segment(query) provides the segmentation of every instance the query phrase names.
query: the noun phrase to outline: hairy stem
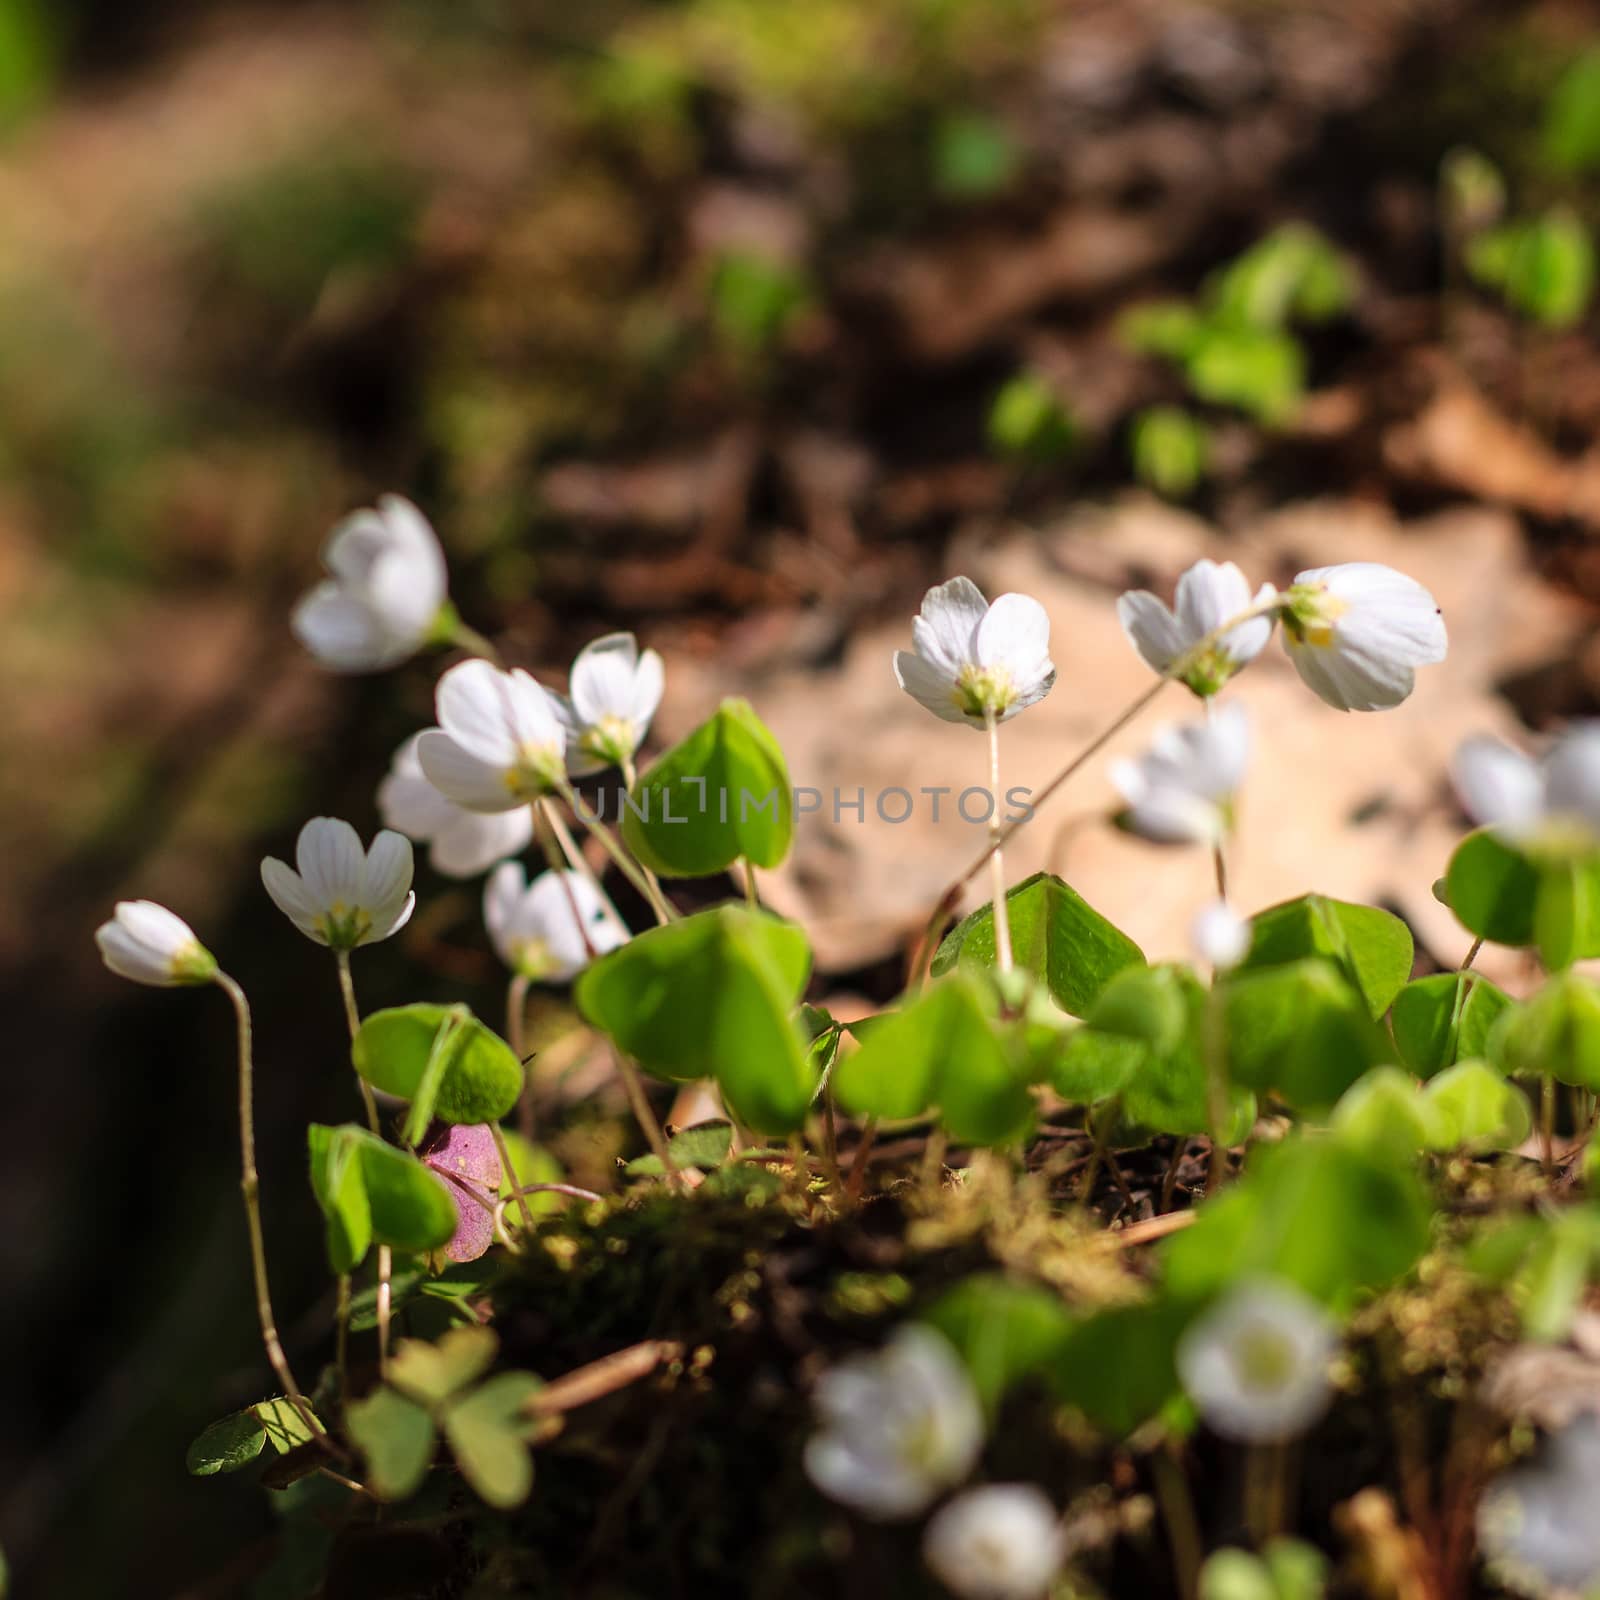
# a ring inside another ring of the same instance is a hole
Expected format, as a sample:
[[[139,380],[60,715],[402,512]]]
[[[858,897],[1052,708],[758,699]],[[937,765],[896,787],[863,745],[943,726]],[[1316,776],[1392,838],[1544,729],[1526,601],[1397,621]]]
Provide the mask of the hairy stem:
[[[991,850],[989,857],[991,870],[995,943],[997,968],[1002,973],[1008,973],[1014,968],[1002,848],[1002,829],[1000,790],[999,736],[998,723],[993,710],[984,713],[989,746],[989,765],[992,806],[989,825]]]
[[[1226,1050],[1226,1020],[1222,998],[1214,985],[1206,997],[1203,1021],[1203,1040],[1207,1103],[1207,1117],[1211,1148],[1205,1195],[1209,1199],[1219,1191],[1225,1179],[1227,1158],[1226,1127],[1228,1116],[1228,1080]]]
[[[570,806],[573,814],[600,843],[600,848],[608,854],[618,870],[645,898],[659,923],[671,923],[676,914],[661,891],[661,887],[622,846],[622,842],[600,819],[597,812],[584,806],[570,783],[563,780],[555,791]]]
[[[356,999],[348,950],[339,949],[335,953],[348,1029],[353,1044],[360,1028],[360,1015]],[[356,1076],[370,1130],[381,1137],[380,1119],[375,1099],[371,1088],[358,1072]]]
[[[387,1376],[392,1302],[392,1248],[381,1243],[377,1250],[377,1302],[376,1306],[380,1375]],[[360,1028],[360,1013],[356,998],[348,950],[335,951],[349,1034],[353,1045]],[[374,1094],[364,1078],[357,1071],[356,1080],[360,1089],[370,1130],[375,1137],[382,1138],[381,1124]]]
[[[647,901],[661,925],[674,920],[675,915],[659,887],[645,871],[628,853],[611,830],[594,811],[584,808],[570,783],[563,780],[557,788],[557,792],[590,834],[596,838],[621,873]]]
[[[457,617],[451,631],[451,643],[470,654],[488,661],[497,667],[503,667],[503,661],[497,647],[484,635]]]
[[[930,917],[923,941],[924,952],[933,950],[939,923],[953,912],[964,886],[982,871],[994,853],[1003,848],[1086,763],[1152,703],[1168,683],[1181,678],[1205,653],[1243,623],[1276,612],[1281,602],[1276,598],[1252,606],[1212,630],[1170,663],[1153,684],[1134,699],[1116,718],[1086,744],[1038,793],[1027,812],[1001,828],[978,857],[949,885]]]
[[[535,1131],[535,1116],[532,1088],[532,1075],[526,1062],[525,1031],[525,1015],[530,979],[521,973],[512,976],[507,986],[506,1017],[506,1036],[508,1045],[523,1067],[524,1077],[518,1103],[518,1132],[531,1142]]]
[[[291,1371],[281,1343],[272,1306],[259,1202],[259,1179],[256,1165],[253,1102],[253,1032],[249,1004],[241,985],[219,969],[213,980],[227,995],[235,1011],[237,1030],[239,1119],[241,1158],[241,1189],[247,1220],[258,1318],[266,1356],[286,1396],[314,1438],[331,1446],[331,1442],[310,1408]]]
[[[563,857],[566,865],[585,879],[593,888],[612,923],[626,939],[631,932],[573,837],[554,802],[545,796],[537,804],[537,814],[544,822],[560,855],[551,854],[549,839],[544,842],[547,860],[553,869],[560,869]]]
[[[651,1107],[639,1073],[631,1060],[622,1051],[613,1049],[613,1055],[634,1115],[653,1153],[661,1163],[669,1182],[680,1189],[683,1185],[681,1175],[670,1153],[663,1130]]]
[[[525,1231],[531,1235],[535,1227],[534,1218],[524,1189],[521,1185],[503,1131],[498,1123],[490,1122],[489,1127],[504,1174],[509,1180],[516,1198]]]

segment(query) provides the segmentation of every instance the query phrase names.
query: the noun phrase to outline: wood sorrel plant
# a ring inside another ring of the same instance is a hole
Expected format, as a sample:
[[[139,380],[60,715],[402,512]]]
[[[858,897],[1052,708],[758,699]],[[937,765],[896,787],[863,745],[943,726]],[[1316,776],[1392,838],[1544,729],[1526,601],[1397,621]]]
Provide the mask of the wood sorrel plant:
[[[1437,889],[1475,941],[1458,971],[1414,976],[1411,933],[1389,912],[1312,893],[1247,915],[1229,901],[1226,859],[1251,742],[1243,706],[1222,698],[1279,626],[1299,676],[1337,710],[1396,706],[1447,643],[1432,597],[1404,575],[1368,564],[1311,568],[1281,592],[1204,561],[1179,581],[1175,608],[1144,592],[1123,596],[1118,614],[1156,679],[1033,797],[1035,812],[1174,681],[1201,699],[1204,713],[1116,763],[1114,823],[1161,847],[1213,853],[1218,896],[1195,909],[1195,965],[1148,962],[1138,946],[1052,873],[1007,884],[1003,848],[1024,821],[999,818],[999,728],[1056,684],[1044,609],[1020,594],[989,601],[964,577],[931,589],[893,666],[900,685],[932,713],[985,733],[994,805],[987,844],[935,907],[905,995],[879,1016],[846,1025],[805,1001],[812,956],[804,929],[759,907],[754,874],[788,855],[796,818],[783,752],[749,704],[733,699],[640,771],[637,759],[662,692],[662,661],[627,634],[608,635],[579,654],[566,698],[499,660],[449,607],[439,544],[415,507],[391,499],[338,529],[325,556],[331,576],[296,613],[299,637],[336,671],[382,670],[432,645],[473,651],[439,679],[436,726],[402,747],[378,795],[387,829],[366,849],[349,823],[318,817],[301,832],[296,864],[262,863],[268,893],[303,933],[335,952],[364,1117],[308,1130],[311,1186],[337,1287],[333,1363],[309,1392],[297,1382],[276,1330],[260,1224],[251,1111],[251,1029],[247,999],[178,916],[146,901],[120,904],[98,938],[112,970],[145,984],[220,986],[238,1011],[242,1184],[264,1350],[281,1392],[207,1430],[190,1455],[196,1473],[238,1470],[275,1444],[274,1485],[311,1472],[336,1482],[356,1523],[375,1500],[415,1506],[417,1519],[474,1515],[444,1492],[458,1475],[483,1505],[505,1512],[534,1493],[532,1456],[562,1413],[683,1357],[671,1332],[562,1373],[500,1368],[497,1297],[558,1225],[573,1248],[649,1192],[687,1221],[720,1197],[790,1206],[797,1228],[839,1224],[898,1180],[868,1181],[873,1130],[893,1122],[926,1136],[914,1161],[940,1186],[947,1148],[1027,1152],[1046,1106],[1082,1149],[1069,1199],[1028,1189],[1040,1206],[1098,1206],[1100,1176],[1127,1187],[1118,1160],[1159,1149],[1161,1211],[1115,1237],[1160,1243],[1153,1269],[1098,1300],[1024,1252],[919,1300],[880,1352],[843,1360],[815,1386],[820,1426],[808,1446],[777,1440],[825,1496],[868,1522],[926,1519],[925,1560],[956,1594],[1039,1596],[1081,1545],[1056,1523],[1064,1485],[1019,1483],[967,1490],[1007,1390],[1026,1381],[1149,1465],[1181,1594],[1215,1593],[1231,1570],[1297,1595],[1321,1593],[1321,1558],[1294,1540],[1297,1442],[1339,1398],[1329,1368],[1357,1313],[1368,1322],[1437,1241],[1544,1339],[1562,1334],[1600,1257],[1600,1210],[1572,1183],[1508,1220],[1441,1228],[1435,1203],[1471,1160],[1520,1147],[1538,1116],[1545,1173],[1584,1171],[1600,1088],[1600,990],[1574,964],[1600,952],[1600,730],[1574,729],[1537,761],[1475,740],[1456,764],[1462,801],[1484,827],[1462,841]],[[648,1147],[615,1201],[569,1185],[535,1147],[522,1029],[530,985],[569,984],[585,1025],[608,1040]],[[484,874],[487,936],[509,972],[504,1038],[459,1004],[418,1003],[360,1015],[349,955],[398,931],[414,907],[410,835],[447,875]],[[1208,1553],[1186,1482],[1185,1450],[1198,1427],[1242,1453],[1240,1517],[1258,1550]],[[671,1135],[660,1125],[643,1080],[711,1080],[730,1118]],[[1485,941],[1529,950],[1550,977],[1520,1003],[1471,970]],[[573,834],[578,825],[650,908],[656,925],[630,931]],[[615,831],[580,800],[571,779],[609,765],[621,771],[628,799]],[[684,915],[672,885],[738,870],[751,893]],[[389,1349],[390,1319],[430,1304],[458,1328]],[[951,928],[965,885],[987,868],[992,895]],[[1501,1539],[1504,1557],[1537,1566],[1544,1546],[1521,1533]],[[1575,1550],[1600,1555],[1575,1532],[1549,1541],[1570,1584]],[[1194,1140],[1211,1152],[1203,1204],[1184,1164]],[[1011,1182],[1009,1166],[972,1156],[970,1184]],[[1459,1540],[1437,1555],[1442,1595],[1462,1572]],[[538,837],[549,869],[530,883],[519,855]],[[1441,1478],[1457,1488],[1483,1480],[1477,1460]],[[355,1343],[377,1326],[376,1369]],[[547,1219],[563,1196],[591,1209]],[[1494,1506],[1534,1480],[1501,1484]]]

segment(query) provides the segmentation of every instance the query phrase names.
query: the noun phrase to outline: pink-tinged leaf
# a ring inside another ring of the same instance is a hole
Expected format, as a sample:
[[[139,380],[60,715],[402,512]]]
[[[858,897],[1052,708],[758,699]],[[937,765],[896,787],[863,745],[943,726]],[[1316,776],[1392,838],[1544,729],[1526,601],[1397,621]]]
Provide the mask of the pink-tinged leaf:
[[[479,1259],[494,1243],[494,1211],[498,1201],[502,1169],[492,1132],[487,1124],[440,1126],[418,1151],[424,1163],[445,1180],[458,1214],[458,1227],[443,1252],[458,1264]]]

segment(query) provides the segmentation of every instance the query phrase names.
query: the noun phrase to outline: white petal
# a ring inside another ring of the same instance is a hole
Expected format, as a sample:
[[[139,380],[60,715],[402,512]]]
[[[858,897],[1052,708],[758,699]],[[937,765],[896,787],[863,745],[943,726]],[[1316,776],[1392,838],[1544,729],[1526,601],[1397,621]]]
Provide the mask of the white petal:
[[[136,982],[159,987],[171,987],[176,983],[170,958],[153,949],[131,933],[115,919],[104,923],[96,930],[95,939],[104,963],[113,973]]]
[[[642,741],[658,708],[664,692],[664,666],[662,656],[651,648],[640,655],[635,676],[631,715]]]
[[[175,965],[182,960],[203,958],[204,950],[190,926],[169,909],[149,900],[118,902],[112,918],[97,928],[95,939],[107,968],[132,981],[163,987],[173,986],[181,980],[175,975]]]
[[[977,629],[975,637],[975,659],[980,666],[1003,666],[1009,668],[1020,689],[1033,686],[1040,678],[1053,671],[1049,657],[1049,622],[1047,613],[1039,602],[1023,594],[1009,593],[1002,595],[989,607]]]
[[[1336,640],[1356,627],[1365,636],[1356,647],[1373,654],[1383,653],[1410,667],[1441,662],[1447,653],[1447,632],[1435,600],[1424,586],[1394,569],[1375,563],[1350,563],[1300,575],[1295,582],[1316,581],[1325,585],[1329,593],[1349,606],[1349,610],[1334,622]]]
[[[1186,642],[1177,619],[1159,598],[1147,590],[1125,592],[1117,602],[1118,617],[1124,632],[1146,664],[1159,673],[1164,672],[1184,649]]]
[[[511,674],[511,705],[513,730],[520,749],[530,746],[552,747],[559,753],[565,747],[566,731],[551,696],[528,672],[515,668]]]
[[[431,840],[452,826],[463,814],[462,810],[443,795],[429,782],[418,763],[416,772],[391,771],[380,783],[377,793],[377,804],[384,824],[420,842]]]
[[[938,1494],[941,1486],[912,1471],[860,1457],[844,1441],[831,1433],[817,1434],[807,1441],[803,1459],[806,1473],[816,1487],[831,1498],[874,1520],[889,1521],[912,1517],[926,1508]]]
[[[529,931],[545,941],[553,964],[546,976],[551,982],[567,981],[589,964],[591,947],[597,955],[618,946],[623,938],[608,916],[598,894],[585,877],[576,873],[546,871],[533,882],[523,907]]]
[[[519,752],[514,730],[511,677],[486,661],[475,659],[458,664],[443,674],[436,688],[436,709],[440,726],[458,746],[481,762],[503,770],[513,766]],[[427,773],[427,760],[422,743],[417,752]],[[443,788],[430,772],[430,781]]]
[[[1600,827],[1600,724],[1590,722],[1574,725],[1557,741],[1544,762],[1545,806],[1549,812],[1581,817],[1593,826]]]
[[[1179,578],[1176,591],[1175,614],[1185,643],[1192,644],[1249,608],[1251,600],[1248,584],[1241,570],[1233,562],[1219,563],[1202,558]]]
[[[630,633],[613,633],[594,641],[582,650],[574,661],[570,676],[570,698],[572,707],[583,724],[592,726],[605,717],[628,717],[631,713],[638,655],[636,638]]]
[[[1189,790],[1173,786],[1150,787],[1138,800],[1130,804],[1126,817],[1126,825],[1141,837],[1155,843],[1214,845],[1225,835],[1225,820],[1215,804]]]
[[[508,941],[512,930],[518,926],[520,910],[527,891],[526,874],[519,862],[505,861],[491,874],[484,885],[483,914],[486,928],[496,952],[507,966],[516,966],[515,954]]]
[[[414,857],[411,842],[398,832],[384,829],[377,834],[367,853],[360,903],[371,915],[375,925],[392,917],[409,894],[414,876]]]
[[[912,621],[913,645],[918,654],[953,677],[966,665],[974,661],[977,630],[989,608],[981,592],[967,577],[959,576],[929,590],[923,600],[919,616]]]
[[[400,930],[411,918],[415,909],[416,897],[414,892],[407,894],[398,907],[384,908],[384,920],[375,920],[372,927],[358,943],[368,944],[387,939]]]
[[[318,943],[327,945],[327,938],[320,925],[322,908],[311,899],[299,875],[279,859],[269,857],[262,861],[260,870],[264,887],[276,905],[301,932]]]
[[[1283,642],[1292,662],[1303,681],[1329,705],[1343,711],[1374,711],[1396,707],[1410,695],[1414,686],[1414,671],[1381,653],[1377,658],[1352,653],[1340,643],[1321,645],[1300,641],[1286,630]]]
[[[1017,685],[1015,696],[997,720],[1002,722],[1009,721],[1021,712],[1046,697],[1055,685],[1057,674],[1053,664],[1047,660],[1043,665],[1043,669]]]
[[[1249,922],[1238,916],[1223,900],[1216,900],[1202,908],[1191,923],[1191,943],[1198,958],[1220,972],[1227,972],[1239,964],[1248,952],[1252,941],[1252,930]]]
[[[938,1510],[924,1531],[923,1554],[934,1575],[961,1600],[1042,1600],[1064,1561],[1065,1545],[1060,1520],[1050,1500],[1036,1485],[1019,1483],[986,1485],[963,1492]]]
[[[298,603],[291,616],[291,628],[298,640],[323,664],[335,670],[353,672],[376,670],[387,663],[388,645],[369,609],[330,581],[318,585]]]
[[[1107,772],[1108,779],[1121,797],[1129,804],[1135,804],[1144,798],[1149,788],[1141,763],[1125,758],[1120,758],[1110,763]]]
[[[119,902],[114,911],[115,920],[126,932],[145,946],[169,959],[199,941],[190,926],[168,908],[150,900]]]
[[[354,826],[341,819],[317,817],[304,824],[297,841],[296,862],[306,895],[321,910],[326,911],[336,906],[352,909],[361,905],[366,856]]]
[[[435,729],[422,733],[418,746],[418,755],[428,781],[455,804],[476,812],[502,812],[524,807],[527,802],[513,793],[506,783],[507,767],[499,763],[486,761],[466,750],[445,732]]]
[[[1229,655],[1242,667],[1255,658],[1266,645],[1270,638],[1277,619],[1276,614],[1266,614],[1231,630],[1224,638],[1224,645]],[[1275,598],[1277,591],[1272,583],[1263,583],[1250,601],[1250,609],[1259,609]]]
[[[437,616],[442,597],[435,588],[419,577],[415,562],[403,551],[391,551],[377,563],[366,591],[367,600],[386,635],[391,653],[403,658],[419,649],[430,631]]]
[[[435,871],[447,876],[463,878],[475,876],[509,857],[517,855],[527,847],[533,837],[533,819],[531,809],[525,806],[515,810],[494,814],[476,813],[452,806],[452,820],[432,837],[429,860]]]
[[[1336,1341],[1333,1326],[1320,1306],[1290,1284],[1269,1280],[1240,1283],[1185,1331],[1177,1347],[1177,1365],[1185,1386],[1208,1424],[1226,1437],[1249,1442],[1277,1442],[1299,1434],[1325,1410],[1331,1393],[1327,1369]],[[1275,1358],[1262,1372],[1251,1360],[1253,1343],[1271,1340]]]
[[[1203,743],[1203,792],[1219,799],[1233,795],[1241,785],[1247,770],[1251,744],[1250,719],[1245,707],[1236,701],[1213,709],[1205,726],[1208,731]]]
[[[1519,838],[1530,834],[1541,820],[1544,809],[1544,785],[1539,770],[1529,758],[1494,739],[1483,737],[1469,739],[1457,750],[1450,770],[1462,806],[1477,823],[1502,829],[1509,837]]]
[[[420,596],[419,605],[426,611],[430,621],[446,598],[448,577],[444,553],[437,535],[430,522],[417,507],[404,497],[391,494],[380,497],[378,505],[390,535],[403,555]]]
[[[950,722],[972,724],[974,720],[966,715],[958,703],[954,677],[919,654],[897,650],[894,655],[894,667],[896,679],[902,689],[941,719]],[[982,720],[977,718],[977,725],[982,727]]]
[[[364,508],[349,515],[333,528],[324,546],[323,563],[341,585],[359,594],[364,589],[377,563],[393,546],[393,537],[385,518],[372,508]]]

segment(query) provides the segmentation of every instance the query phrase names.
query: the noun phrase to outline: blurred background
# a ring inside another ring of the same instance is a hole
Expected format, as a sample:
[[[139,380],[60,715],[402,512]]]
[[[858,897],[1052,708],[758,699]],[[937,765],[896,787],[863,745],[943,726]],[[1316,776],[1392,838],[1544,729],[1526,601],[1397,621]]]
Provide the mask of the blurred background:
[[[286,618],[335,519],[389,489],[414,497],[447,543],[457,604],[517,662],[555,676],[594,633],[630,626],[667,655],[672,688],[657,732],[681,733],[723,692],[748,692],[785,742],[796,783],[982,782],[965,734],[910,721],[885,664],[925,586],[957,570],[1046,599],[1063,681],[1015,752],[1016,782],[1039,782],[1143,680],[1110,607],[1130,581],[1165,588],[1196,554],[1237,555],[1257,581],[1339,558],[1387,559],[1435,587],[1456,648],[1406,712],[1353,725],[1294,693],[1279,661],[1250,686],[1278,738],[1251,807],[1262,823],[1291,816],[1243,867],[1252,903],[1311,887],[1374,896],[1407,911],[1425,959],[1461,953],[1428,887],[1459,824],[1442,772],[1455,736],[1593,711],[1600,702],[1600,365],[1591,295],[1600,194],[1600,10],[1589,4],[1427,0],[425,0],[0,0],[0,968],[7,1085],[0,1207],[0,1537],[22,1596],[245,1594],[273,1529],[266,1498],[238,1481],[187,1479],[183,1449],[205,1423],[263,1392],[237,1204],[230,1018],[218,994],[139,992],[102,972],[90,936],[117,896],[150,896],[179,908],[255,999],[265,1214],[281,1322],[302,1369],[314,1366],[330,1310],[303,1162],[304,1122],[352,1115],[334,968],[269,907],[256,868],[316,812],[377,826],[372,793],[400,739],[428,721],[436,659],[379,680],[329,678],[293,644]],[[770,895],[813,923],[827,984],[879,1000],[892,992],[908,938],[971,840],[904,829],[830,829],[822,818]],[[457,994],[497,1017],[500,979],[477,925],[477,888],[420,875],[424,908],[402,941],[355,958],[364,1003]],[[1133,845],[1072,837],[1066,814],[1018,869],[1055,863],[1156,950],[1203,888],[1203,862],[1163,900]],[[607,1135],[579,1119],[565,1161],[604,1182]]]

